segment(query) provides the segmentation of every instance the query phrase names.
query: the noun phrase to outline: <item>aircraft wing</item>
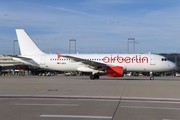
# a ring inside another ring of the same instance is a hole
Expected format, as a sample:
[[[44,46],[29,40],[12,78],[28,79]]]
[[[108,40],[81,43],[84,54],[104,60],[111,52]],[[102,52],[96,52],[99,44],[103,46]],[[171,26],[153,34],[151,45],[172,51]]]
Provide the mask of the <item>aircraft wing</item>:
[[[68,55],[62,55],[62,57],[68,58],[73,60],[77,62],[81,62],[82,63],[93,67],[102,66],[107,66],[107,64],[102,63],[94,61],[92,61],[81,58]]]

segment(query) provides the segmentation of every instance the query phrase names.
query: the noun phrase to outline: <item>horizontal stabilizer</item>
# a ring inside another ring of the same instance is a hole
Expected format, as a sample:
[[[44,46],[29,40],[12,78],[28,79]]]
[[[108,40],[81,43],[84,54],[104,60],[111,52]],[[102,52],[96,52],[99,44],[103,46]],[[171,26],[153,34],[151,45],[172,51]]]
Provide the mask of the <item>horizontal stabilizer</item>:
[[[15,58],[19,58],[23,60],[32,60],[32,58],[25,57],[14,55],[6,55],[4,56]]]

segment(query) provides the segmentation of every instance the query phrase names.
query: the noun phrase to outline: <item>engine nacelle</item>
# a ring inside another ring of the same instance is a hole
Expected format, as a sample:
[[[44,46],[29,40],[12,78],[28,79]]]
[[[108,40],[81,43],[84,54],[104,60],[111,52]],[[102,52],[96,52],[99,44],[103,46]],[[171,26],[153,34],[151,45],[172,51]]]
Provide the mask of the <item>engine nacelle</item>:
[[[106,68],[106,75],[110,77],[123,77],[123,67],[119,66],[109,66],[107,67]]]

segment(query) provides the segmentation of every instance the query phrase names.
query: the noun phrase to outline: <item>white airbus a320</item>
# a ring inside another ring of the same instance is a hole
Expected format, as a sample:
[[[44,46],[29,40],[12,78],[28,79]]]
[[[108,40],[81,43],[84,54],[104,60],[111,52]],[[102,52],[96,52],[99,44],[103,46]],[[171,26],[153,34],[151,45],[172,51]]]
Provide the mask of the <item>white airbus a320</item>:
[[[41,51],[33,41],[23,29],[16,29],[16,32],[20,49],[21,55],[19,56],[12,56],[14,60],[16,60],[22,62],[26,64],[35,66],[40,67],[46,69],[61,71],[72,71],[91,72],[92,74],[89,79],[99,79],[99,73],[103,73],[110,77],[123,77],[124,73],[127,72],[150,72],[150,79],[154,79],[152,72],[159,72],[168,71],[172,70],[176,68],[176,65],[172,62],[168,60],[164,57],[159,55],[153,54],[58,54],[60,53],[52,54],[47,54]]]

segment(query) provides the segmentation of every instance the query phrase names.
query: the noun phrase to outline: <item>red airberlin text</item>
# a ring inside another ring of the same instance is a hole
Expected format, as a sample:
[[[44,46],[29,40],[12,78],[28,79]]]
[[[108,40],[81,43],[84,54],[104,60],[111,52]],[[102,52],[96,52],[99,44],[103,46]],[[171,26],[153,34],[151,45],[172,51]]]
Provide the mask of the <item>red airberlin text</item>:
[[[129,57],[131,56],[125,56],[115,55],[117,56],[110,55],[112,56],[107,56],[103,57],[102,61],[105,63],[117,63],[115,62],[122,63],[148,63],[148,57],[146,56],[137,55],[133,56]]]

